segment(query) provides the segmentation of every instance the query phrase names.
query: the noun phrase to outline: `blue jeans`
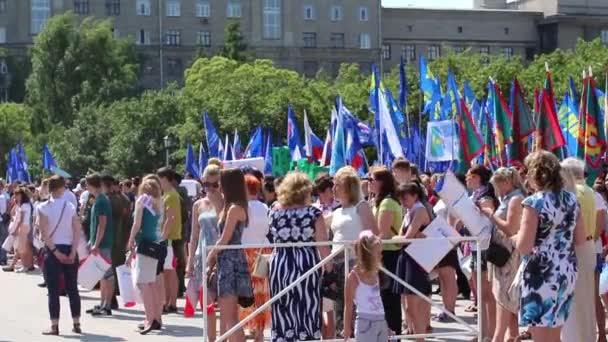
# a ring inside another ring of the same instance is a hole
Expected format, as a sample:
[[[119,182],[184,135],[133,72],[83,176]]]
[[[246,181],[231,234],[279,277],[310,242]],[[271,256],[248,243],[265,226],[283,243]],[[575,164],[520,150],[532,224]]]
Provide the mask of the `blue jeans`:
[[[63,264],[49,251],[44,261],[44,267],[45,279],[47,284],[48,294],[48,307],[51,320],[58,320],[60,312],[60,281],[61,275],[63,275],[65,287],[69,299],[72,318],[79,318],[81,314],[81,301],[78,290],[77,283],[78,262],[77,261],[72,264]],[[69,255],[71,251],[71,245],[56,245],[58,251],[64,254]]]

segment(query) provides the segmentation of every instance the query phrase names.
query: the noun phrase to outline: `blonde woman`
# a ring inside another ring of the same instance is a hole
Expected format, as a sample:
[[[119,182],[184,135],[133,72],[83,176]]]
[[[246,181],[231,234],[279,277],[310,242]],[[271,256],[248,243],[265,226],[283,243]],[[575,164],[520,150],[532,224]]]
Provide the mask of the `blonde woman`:
[[[160,216],[160,211],[162,206],[161,195],[161,190],[159,184],[151,179],[145,179],[141,184],[139,188],[137,200],[135,204],[134,220],[127,246],[131,251],[135,251],[138,244],[143,242],[156,243],[157,239],[156,230]],[[144,326],[140,333],[144,335],[148,333],[152,330],[161,330],[162,302],[162,297],[156,297],[156,278],[162,275],[162,270],[164,263],[157,261],[155,270],[140,270],[140,272],[155,272],[157,277],[154,277],[152,281],[145,281],[137,280],[137,286],[141,291],[144,304],[146,319]],[[140,257],[139,253],[136,257]]]
[[[518,328],[517,314],[519,306],[519,298],[513,298],[509,296],[509,288],[513,281],[520,263],[520,256],[510,238],[518,233],[522,215],[523,188],[517,169],[500,167],[490,179],[500,203],[495,212],[488,208],[482,208],[482,212],[489,217],[496,227],[493,239],[498,243],[502,245],[512,252],[509,261],[500,268],[489,263],[488,268],[491,280],[492,292],[496,300],[496,326],[492,342],[503,342],[508,329],[509,336],[508,341],[513,341],[519,335]]]
[[[334,242],[349,241],[356,241],[362,231],[368,230],[374,234],[378,234],[377,224],[372,212],[369,203],[362,198],[360,179],[355,169],[349,166],[347,166],[338,170],[334,178],[334,196],[342,206],[333,211],[331,226]],[[342,331],[343,327],[343,311],[345,306],[344,299],[344,254],[335,258],[334,266],[339,280],[337,286],[338,296],[335,302],[336,326],[336,331]],[[355,265],[356,257],[354,251],[350,253],[349,264],[351,268]],[[332,253],[342,246],[336,243],[332,248]]]

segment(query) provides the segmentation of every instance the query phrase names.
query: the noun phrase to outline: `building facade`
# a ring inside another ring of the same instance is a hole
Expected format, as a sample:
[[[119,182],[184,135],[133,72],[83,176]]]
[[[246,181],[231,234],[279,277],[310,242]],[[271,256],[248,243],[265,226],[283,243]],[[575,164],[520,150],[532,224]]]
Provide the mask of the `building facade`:
[[[25,55],[27,48],[52,16],[72,10],[80,19],[90,16],[112,19],[115,37],[133,39],[142,57],[140,83],[144,88],[157,88],[171,81],[183,82],[184,71],[198,54],[211,56],[220,52],[223,45],[225,27],[232,20],[238,20],[250,51],[255,57],[272,59],[276,65],[294,70],[312,77],[321,69],[335,76],[342,62],[359,63],[364,71],[373,63],[381,64],[385,71],[397,64],[402,55],[408,63],[422,56],[432,60],[444,54],[448,48],[458,52],[468,49],[482,53],[516,56],[529,61],[536,53],[574,47],[578,38],[589,40],[600,36],[608,44],[608,0],[473,0],[474,9],[454,10],[411,8],[382,8],[379,0],[0,0],[0,47],[8,48],[12,53]]]

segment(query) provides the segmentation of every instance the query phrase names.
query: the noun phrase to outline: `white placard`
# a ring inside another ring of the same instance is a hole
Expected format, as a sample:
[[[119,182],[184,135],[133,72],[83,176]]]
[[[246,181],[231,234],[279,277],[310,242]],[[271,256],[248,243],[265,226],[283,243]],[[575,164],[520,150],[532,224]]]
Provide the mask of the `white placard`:
[[[426,160],[430,162],[452,161],[458,158],[460,147],[454,121],[450,120],[444,120],[442,121],[431,121],[427,123],[427,141],[425,155],[426,153]]]
[[[463,224],[472,236],[478,236],[483,231],[487,231],[492,225],[488,217],[482,214],[478,208],[468,196],[464,196],[454,203],[450,210],[450,213],[458,217]]]
[[[223,167],[226,168],[239,168],[247,166],[255,168],[258,170],[263,171],[265,163],[264,158],[260,157],[256,157],[258,158],[251,158],[236,160],[227,160],[223,161]]]
[[[419,241],[412,242],[405,250],[419,265],[429,273],[433,270],[436,266],[455,246],[457,244],[449,240],[425,239],[419,239]],[[460,234],[452,227],[451,227],[443,217],[437,216],[422,232],[427,238],[433,238],[460,237]]]
[[[448,207],[452,207],[455,203],[463,197],[468,197],[468,193],[466,189],[453,173],[448,171],[441,182],[441,185],[437,192],[440,197],[445,203]]]

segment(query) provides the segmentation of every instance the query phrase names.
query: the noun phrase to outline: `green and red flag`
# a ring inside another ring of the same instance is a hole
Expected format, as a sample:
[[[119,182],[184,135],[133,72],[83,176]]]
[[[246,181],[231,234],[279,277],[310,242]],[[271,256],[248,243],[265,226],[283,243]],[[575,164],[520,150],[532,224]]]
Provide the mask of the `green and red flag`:
[[[524,93],[517,79],[514,79],[511,90],[510,107],[513,117],[512,143],[509,150],[509,163],[512,165],[523,165],[524,160],[528,152],[528,138],[534,131],[534,126],[532,118],[532,113],[525,99]]]
[[[565,146],[565,141],[558,119],[554,104],[551,100],[545,87],[539,97],[535,99],[536,105],[535,105],[537,113],[535,138],[535,150],[537,151],[542,149],[553,152],[558,158],[562,158],[562,151],[561,147]]]
[[[507,160],[506,146],[512,143],[513,131],[513,117],[508,105],[503,96],[497,83],[492,81],[489,90],[493,93],[489,97],[492,101],[490,104],[492,113],[493,113],[495,137],[495,156],[496,160],[500,166],[506,166]]]
[[[466,172],[470,166],[471,161],[483,153],[484,149],[484,144],[468,108],[466,105],[464,98],[460,98],[460,102],[458,120],[457,120],[460,143],[459,158],[459,172]]]
[[[579,135],[578,140],[579,144],[578,153],[578,157],[584,159],[586,164],[587,180],[587,184],[591,186],[594,182],[601,169],[602,158],[606,149],[606,137],[602,125],[602,115],[595,88],[595,83],[592,76],[589,76],[584,79],[583,92],[581,99],[581,106],[579,112]]]

